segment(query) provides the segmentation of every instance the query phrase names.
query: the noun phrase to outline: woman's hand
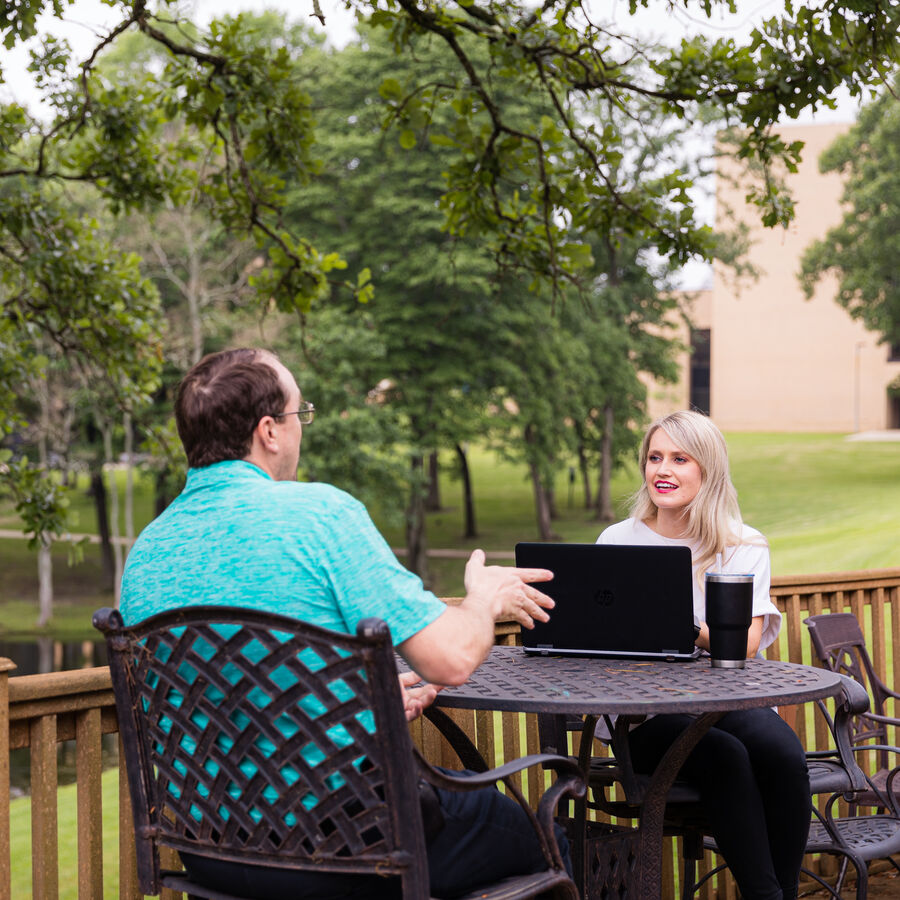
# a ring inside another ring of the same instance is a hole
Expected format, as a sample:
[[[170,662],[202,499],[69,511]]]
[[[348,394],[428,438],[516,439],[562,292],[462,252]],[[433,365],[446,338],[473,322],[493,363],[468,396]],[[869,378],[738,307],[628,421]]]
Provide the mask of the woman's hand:
[[[764,616],[756,616],[752,618],[748,633],[747,658],[752,658],[756,656],[758,652],[763,628]],[[709,651],[709,629],[706,622],[700,622],[700,633],[695,641],[695,645],[705,650]]]

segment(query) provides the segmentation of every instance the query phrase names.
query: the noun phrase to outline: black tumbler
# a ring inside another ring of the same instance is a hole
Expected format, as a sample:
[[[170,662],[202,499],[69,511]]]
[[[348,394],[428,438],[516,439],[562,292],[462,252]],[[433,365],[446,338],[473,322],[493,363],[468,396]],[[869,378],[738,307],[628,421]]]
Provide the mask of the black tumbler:
[[[748,632],[752,617],[753,574],[729,574],[707,573],[705,577],[706,601],[706,619],[709,630],[711,665],[715,667],[744,668],[747,650]]]

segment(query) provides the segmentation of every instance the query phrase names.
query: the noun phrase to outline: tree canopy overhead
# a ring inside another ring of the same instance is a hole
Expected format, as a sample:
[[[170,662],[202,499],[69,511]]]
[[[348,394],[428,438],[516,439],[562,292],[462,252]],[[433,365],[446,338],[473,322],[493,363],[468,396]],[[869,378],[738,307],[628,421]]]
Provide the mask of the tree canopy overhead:
[[[766,175],[776,160],[795,166],[802,145],[786,144],[769,130],[775,122],[820,104],[832,105],[834,92],[843,84],[854,95],[884,78],[896,61],[900,9],[893,3],[829,0],[808,4],[785,3],[783,13],[765,20],[745,41],[691,37],[672,47],[645,45],[626,27],[605,21],[601,4],[547,1],[540,5],[500,0],[429,3],[415,0],[348,0],[359,12],[390,28],[399,51],[414,50],[417,36],[428,34],[446,43],[458,58],[461,77],[452,84],[385,85],[396,97],[397,116],[413,126],[427,124],[434,106],[451,102],[458,115],[452,131],[435,137],[457,147],[460,162],[449,171],[444,203],[451,227],[483,231],[494,239],[498,251],[509,254],[555,284],[586,263],[583,245],[571,230],[589,232],[612,221],[633,234],[650,234],[661,252],[683,262],[693,254],[708,258],[715,252],[710,231],[697,225],[688,191],[690,180],[677,168],[661,169],[658,181],[638,186],[617,182],[609,173],[622,152],[618,132],[601,117],[584,115],[589,97],[637,117],[654,107],[656,113],[697,120],[706,114],[742,129],[738,153],[761,164]],[[544,97],[552,113],[532,122],[514,121],[498,98],[511,84]],[[793,212],[774,179],[767,176],[752,197],[767,225],[786,224]],[[715,10],[735,10],[734,0],[629,0],[630,11],[653,7],[662,15],[676,6],[710,17]],[[481,66],[469,48],[476,42],[490,47],[490,62]]]
[[[690,37],[673,47],[645,45],[624,24],[605,21],[602,4],[553,0],[536,5],[510,0],[427,2],[420,0],[346,0],[346,6],[390,31],[398,53],[417,53],[426,39],[443,42],[459,64],[454,78],[385,80],[381,92],[393,102],[402,144],[412,146],[417,130],[430,128],[430,139],[452,146],[458,160],[446,171],[443,204],[449,227],[483,236],[499,256],[556,285],[590,266],[585,233],[613,223],[633,234],[650,234],[659,251],[678,260],[715,254],[710,229],[697,224],[688,190],[692,183],[677,165],[661,169],[656,182],[622,183],[612,174],[623,151],[617,129],[585,108],[590,99],[637,116],[646,115],[647,103],[663,114],[696,119],[708,114],[742,128],[739,153],[768,167],[778,158],[792,165],[801,149],[770,133],[771,124],[819,104],[830,105],[839,86],[855,94],[881,82],[896,62],[900,7],[889,0],[825,0],[801,4],[786,0],[781,12],[763,21],[746,39]],[[307,85],[297,79],[285,48],[264,52],[246,38],[241,18],[212,23],[204,34],[185,21],[176,0],[106,0],[122,17],[85,60],[70,60],[62,43],[48,37],[32,62],[37,81],[55,112],[54,121],[41,126],[11,106],[2,116],[0,175],[21,174],[94,183],[114,206],[134,206],[184,189],[183,146],[165,145],[157,111],[208,129],[210,145],[223,154],[220,179],[208,192],[217,214],[234,227],[250,229],[270,251],[270,265],[256,279],[260,292],[285,308],[303,307],[323,297],[341,259],[335,248],[313,248],[302,235],[280,227],[281,192],[287,172],[295,180],[317,169],[314,122]],[[114,90],[95,74],[102,51],[128,29],[138,29],[165,49],[169,62],[126,93]],[[62,15],[75,0],[21,0],[0,10],[0,33],[7,48],[33,35],[40,11]],[[734,0],[630,0],[629,10],[655,9],[663,16],[675,6],[705,17],[736,8]],[[765,179],[753,198],[767,224],[785,223],[792,211],[774,179]],[[547,112],[532,121],[515,116],[503,101],[513,91],[540,94]],[[34,154],[27,161],[7,158],[8,153],[25,137]],[[433,123],[433,111],[450,106],[455,114],[446,128]],[[366,294],[366,283],[352,279],[349,286]],[[321,13],[314,0],[306,12]]]

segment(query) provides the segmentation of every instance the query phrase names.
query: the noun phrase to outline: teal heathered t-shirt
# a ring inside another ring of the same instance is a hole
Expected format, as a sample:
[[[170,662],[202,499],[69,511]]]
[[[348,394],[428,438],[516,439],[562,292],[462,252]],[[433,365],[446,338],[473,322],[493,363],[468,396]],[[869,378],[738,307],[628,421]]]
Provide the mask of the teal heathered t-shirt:
[[[189,471],[185,488],[176,500],[142,532],[129,555],[123,575],[120,610],[127,625],[164,611],[198,604],[248,607],[295,617],[338,632],[355,633],[358,620],[374,615],[387,622],[395,647],[428,625],[446,609],[444,603],[423,588],[421,580],[400,565],[361,503],[344,492],[323,483],[276,482],[259,468],[244,461],[228,461]],[[305,763],[314,767],[326,758],[327,749],[308,746],[301,750]],[[341,725],[327,732],[335,747],[346,747],[353,739]],[[298,776],[292,765],[281,771],[285,784],[292,784]],[[370,731],[375,727],[370,711],[360,713],[360,723]],[[249,778],[257,769],[247,758],[238,763]],[[193,755],[194,741],[186,735],[179,739],[183,749]],[[331,789],[339,788],[343,780],[336,774],[325,781]],[[231,753],[231,741],[221,736],[217,742],[226,754]],[[276,792],[268,786],[261,801],[275,802]],[[299,799],[309,808],[319,799],[307,793]],[[258,738],[259,752],[271,753],[267,739]],[[348,686],[334,683],[332,689],[337,695]]]
[[[178,498],[141,533],[128,557],[122,581],[120,612],[128,625],[165,610],[200,604],[249,607],[294,617],[336,631],[355,633],[357,621],[368,616],[377,616],[388,624],[395,647],[429,624],[447,608],[436,596],[424,589],[420,579],[401,566],[362,505],[350,495],[328,484],[275,481],[259,468],[245,461],[227,461],[189,471],[185,488]]]

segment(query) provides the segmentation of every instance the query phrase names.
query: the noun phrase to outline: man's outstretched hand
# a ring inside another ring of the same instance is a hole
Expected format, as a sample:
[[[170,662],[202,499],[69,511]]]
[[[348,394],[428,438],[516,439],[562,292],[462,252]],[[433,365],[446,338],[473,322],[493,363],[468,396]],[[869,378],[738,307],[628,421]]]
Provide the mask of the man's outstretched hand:
[[[468,596],[490,604],[494,620],[513,619],[528,629],[533,628],[535,620],[545,622],[549,620],[548,610],[553,608],[555,604],[552,598],[530,585],[534,582],[552,581],[553,575],[551,570],[490,565],[485,564],[485,552],[477,548],[471,555],[465,569],[465,584]]]

